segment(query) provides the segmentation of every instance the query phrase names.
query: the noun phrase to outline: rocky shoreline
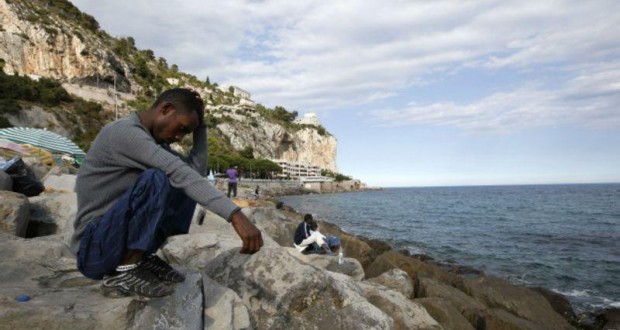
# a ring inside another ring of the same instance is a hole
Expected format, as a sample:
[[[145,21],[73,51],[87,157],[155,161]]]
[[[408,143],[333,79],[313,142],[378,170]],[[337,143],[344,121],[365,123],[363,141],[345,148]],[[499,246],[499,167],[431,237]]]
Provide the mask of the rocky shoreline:
[[[339,235],[346,253],[345,264],[339,265],[336,257],[300,255],[291,245],[291,237],[302,216],[286,206],[277,209],[275,200],[239,198],[234,200],[264,233],[265,245],[259,253],[251,256],[239,254],[240,241],[230,225],[214,214],[198,208],[189,234],[172,237],[160,251],[161,256],[188,274],[187,280],[176,288],[175,295],[143,302],[129,297],[112,299],[101,296],[98,282],[84,278],[76,269],[75,260],[66,247],[76,209],[76,199],[71,187],[74,176],[65,174],[46,177],[45,182],[48,191],[40,196],[28,198],[12,192],[0,191],[0,257],[3,261],[3,270],[0,274],[0,327],[15,329],[38,328],[58,329],[109,328],[206,329],[279,329],[288,328],[311,329],[327,328],[356,329],[568,329],[576,328],[601,329],[617,327],[617,310],[602,313],[588,322],[576,318],[565,298],[548,290],[511,285],[508,281],[468,268],[442,265],[428,257],[396,251],[385,242],[349,234],[329,222],[321,222],[322,233]]]

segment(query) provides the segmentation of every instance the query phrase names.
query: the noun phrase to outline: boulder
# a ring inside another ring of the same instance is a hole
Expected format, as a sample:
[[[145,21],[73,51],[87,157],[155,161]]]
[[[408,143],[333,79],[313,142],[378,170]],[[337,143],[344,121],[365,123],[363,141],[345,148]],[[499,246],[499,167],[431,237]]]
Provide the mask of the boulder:
[[[0,191],[0,231],[20,237],[26,237],[26,234],[29,222],[29,213],[30,207],[28,199],[25,195],[9,191]]]
[[[446,330],[472,330],[476,329],[471,324],[452,304],[450,301],[444,298],[432,297],[416,299],[415,301],[424,307],[431,316]]]
[[[464,291],[469,295],[478,301],[490,307],[502,309],[517,317],[533,322],[537,328],[550,329],[573,329],[566,320],[556,312],[553,309],[547,300],[540,294],[525,287],[513,285],[509,282],[500,278],[492,276],[482,276],[475,278],[468,278],[463,280]]]
[[[451,328],[455,325],[460,323],[461,317],[468,321],[471,326],[477,329],[545,329],[543,325],[512,314],[511,312],[501,308],[496,308],[492,305],[487,305],[466,294],[462,291],[454,287],[441,283],[429,278],[418,278],[417,293],[419,297],[424,297],[414,300],[420,302],[439,323],[446,328]],[[435,298],[430,300],[426,298]]]
[[[377,239],[369,238],[362,236],[357,235],[357,237],[364,242],[369,245],[369,247],[375,250],[376,254],[379,255],[385,252],[392,250],[392,248],[387,242]]]
[[[0,191],[12,191],[12,187],[13,183],[11,176],[5,172],[1,170],[0,171]]]
[[[485,321],[487,306],[478,301],[456,288],[439,282],[429,278],[419,277],[416,282],[416,298],[441,298],[462,315],[470,324],[476,328],[481,328]],[[440,314],[450,315],[454,312],[451,307],[442,311]],[[437,313],[437,310],[442,309],[446,304],[433,304],[433,308]]]
[[[299,252],[294,248],[285,248],[289,253],[291,255],[306,264],[333,272],[344,274],[349,276],[356,281],[360,281],[364,279],[364,272],[362,266],[356,259],[350,258],[344,258],[343,264],[338,264],[338,256],[332,256],[313,254],[305,255]]]
[[[126,329],[130,328],[139,329],[203,329],[203,285],[201,273],[189,273],[184,283],[176,285],[174,294],[168,297],[146,301],[135,300],[131,297],[111,299],[103,296],[100,291],[100,282],[85,278],[77,271],[75,259],[59,236],[49,236],[33,239],[0,240],[0,255],[3,265],[3,270],[0,274],[0,328],[15,329]],[[20,303],[16,298],[23,295],[29,296],[30,300]],[[236,317],[242,325],[242,317]]]
[[[596,330],[603,329],[607,330],[620,329],[620,308],[607,308],[607,309],[591,312],[586,312],[580,315],[578,321],[579,329]]]
[[[397,268],[395,268],[380,275],[376,277],[369,279],[368,281],[379,284],[385,286],[390,289],[401,293],[407,298],[414,298],[414,289],[412,280],[407,273]]]
[[[347,275],[323,271],[313,266],[303,263],[282,248],[265,248],[252,256],[240,255],[235,249],[222,253],[208,265],[206,271],[209,277],[236,292],[250,311],[253,326],[257,328],[287,328],[302,329],[335,328],[353,329],[362,327],[377,328],[438,329],[439,325],[418,305],[395,292],[390,291],[385,295],[370,285],[354,281]],[[372,303],[382,304],[385,312]],[[391,317],[386,311],[393,312]],[[371,298],[366,298],[364,293]]]
[[[432,264],[421,261],[415,258],[405,256],[395,251],[391,250],[378,256],[371,265],[366,268],[366,278],[372,278],[380,275],[387,271],[398,268],[404,271],[415,281],[419,276],[432,278],[444,283],[451,284],[458,283],[462,280],[457,275],[446,272],[439,267]]]
[[[43,183],[46,188],[50,190],[62,192],[75,192],[76,177],[78,176],[70,174],[65,174],[59,173],[61,174],[52,174],[48,175],[43,179]]]
[[[205,268],[206,264],[222,252],[223,248],[218,239],[216,233],[196,233],[198,234],[180,235],[169,237],[166,244],[161,248],[161,252],[167,261],[174,264],[182,265],[186,268],[192,270],[199,270]]]
[[[489,329],[521,330],[525,329],[528,330],[536,330],[559,329],[563,329],[558,327],[548,328],[539,324],[533,322],[516,316],[502,309],[497,308],[486,311],[484,321],[484,329]]]
[[[40,180],[48,173],[50,169],[47,165],[43,164],[43,163],[39,157],[24,157],[22,159],[25,165],[27,165],[30,170],[35,174],[36,178]]]
[[[561,294],[551,290],[541,287],[533,287],[531,289],[539,293],[545,297],[555,311],[566,319],[570,321],[576,321],[577,319],[576,313],[574,311],[571,304],[565,296]]]
[[[620,308],[609,308],[606,309],[596,317],[598,324],[601,324],[603,329],[620,329]]]
[[[396,291],[390,290],[386,290],[382,285],[375,285],[367,282],[358,284],[363,291],[357,291],[368,300],[372,304],[393,319],[394,323],[394,329],[440,329],[442,328],[432,316],[427,312],[425,308],[416,302],[412,301]]]
[[[252,220],[261,231],[268,234],[271,237],[281,246],[286,247],[293,247],[293,242],[294,234],[298,224],[302,222],[303,218],[299,215],[295,217],[289,217],[282,211],[277,209],[265,207],[258,208],[243,209],[244,214],[251,220]]]
[[[99,292],[98,282],[87,279],[77,272],[75,261],[66,247],[56,236],[27,240],[21,239],[0,241],[0,258],[3,264],[3,270],[0,274],[0,324],[6,329],[42,329],[127,328],[131,317],[129,311],[133,310],[135,305],[131,299],[105,299]],[[16,296],[25,295],[30,297],[30,301],[22,302],[16,301]]]
[[[197,209],[193,222],[187,235],[178,235],[170,237],[160,250],[163,257],[169,262],[174,264],[181,265],[186,269],[198,271],[206,267],[208,263],[220,254],[228,250],[242,247],[242,242],[233,227],[233,226],[217,215],[209,211],[203,213]],[[279,246],[270,236],[263,231],[262,234],[264,247],[275,247]],[[197,223],[202,216],[202,226]]]
[[[28,230],[28,237],[37,237],[58,234],[62,234],[69,235],[73,233],[73,226],[77,212],[77,196],[75,193],[47,192],[38,196],[29,198],[31,206],[30,213],[30,224]]]
[[[366,271],[368,266],[372,263],[377,256],[377,252],[365,242],[357,237],[349,234],[343,231],[336,225],[323,221],[319,221],[320,228],[318,229],[325,235],[331,235],[340,237],[341,243],[341,248],[347,256],[358,260],[362,265]]]
[[[158,299],[151,299],[150,301],[138,304],[133,310],[127,310],[131,314],[131,318],[127,325],[131,328],[136,329],[192,329],[196,330],[203,329],[203,294],[202,290],[203,286],[202,277],[201,273],[194,273],[190,274],[186,274],[186,280],[182,283],[176,284],[174,293],[172,295]]]
[[[223,286],[209,278],[206,274],[203,274],[204,316],[204,329],[229,329],[233,330],[240,329],[251,329],[251,324],[250,317],[247,308],[237,294],[232,290]]]

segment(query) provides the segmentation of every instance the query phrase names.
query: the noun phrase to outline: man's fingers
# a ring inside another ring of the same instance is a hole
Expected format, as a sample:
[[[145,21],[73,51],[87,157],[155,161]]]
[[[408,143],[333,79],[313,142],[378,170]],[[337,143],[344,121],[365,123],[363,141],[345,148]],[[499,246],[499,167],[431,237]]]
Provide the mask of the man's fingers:
[[[247,239],[243,239],[242,241],[243,243],[242,247],[240,251],[240,253],[247,253],[248,249],[248,241]]]

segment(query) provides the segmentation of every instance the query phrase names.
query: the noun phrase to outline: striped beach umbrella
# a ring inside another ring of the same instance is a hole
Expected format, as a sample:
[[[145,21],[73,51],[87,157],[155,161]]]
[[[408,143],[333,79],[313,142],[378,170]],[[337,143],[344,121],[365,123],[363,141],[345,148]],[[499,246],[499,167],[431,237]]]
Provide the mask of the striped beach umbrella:
[[[85,152],[80,149],[77,145],[70,140],[56,133],[42,129],[16,127],[10,128],[0,129],[0,139],[5,139],[22,144],[29,144],[49,151],[53,153],[57,153],[68,154],[80,159],[85,156]]]

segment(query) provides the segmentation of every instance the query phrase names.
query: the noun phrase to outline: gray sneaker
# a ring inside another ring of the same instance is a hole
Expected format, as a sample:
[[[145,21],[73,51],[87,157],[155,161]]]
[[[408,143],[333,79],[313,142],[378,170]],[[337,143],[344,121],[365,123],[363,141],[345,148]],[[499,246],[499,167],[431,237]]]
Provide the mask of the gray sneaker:
[[[184,274],[176,270],[167,263],[161,259],[156,255],[149,255],[142,263],[143,266],[157,276],[160,280],[172,283],[180,283],[184,282],[185,278]]]
[[[141,297],[150,298],[158,298],[167,296],[173,293],[175,290],[160,280],[150,271],[141,264],[131,270],[123,272],[117,272],[105,278],[102,282],[102,289],[104,296],[111,297],[130,296],[136,294]]]

